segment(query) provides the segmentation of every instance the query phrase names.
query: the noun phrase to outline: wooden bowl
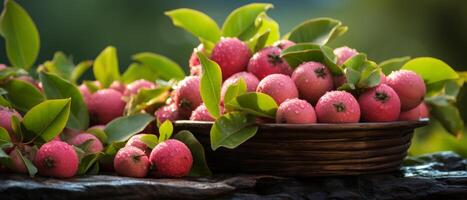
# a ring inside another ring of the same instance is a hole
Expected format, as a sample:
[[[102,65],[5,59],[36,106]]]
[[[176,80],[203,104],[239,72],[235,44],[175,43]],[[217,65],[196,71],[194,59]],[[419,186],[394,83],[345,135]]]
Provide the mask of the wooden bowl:
[[[378,123],[326,124],[297,125],[293,124],[261,124],[256,135],[234,149],[220,148],[214,151],[210,147],[210,129],[213,123],[209,122],[187,121],[176,121],[174,125],[176,130],[190,130],[205,148],[209,166],[215,172],[225,172],[266,174],[286,176],[320,176],[343,175],[353,175],[385,172],[398,170],[406,156],[411,143],[411,139],[415,128],[427,125],[429,119],[423,119],[418,121],[409,121]]]

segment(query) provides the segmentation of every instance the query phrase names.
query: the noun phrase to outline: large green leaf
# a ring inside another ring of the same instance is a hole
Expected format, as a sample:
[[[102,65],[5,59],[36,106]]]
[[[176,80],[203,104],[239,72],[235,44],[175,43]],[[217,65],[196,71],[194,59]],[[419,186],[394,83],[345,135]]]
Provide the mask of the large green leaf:
[[[122,81],[126,84],[128,84],[132,82],[137,80],[144,79],[153,82],[158,78],[158,75],[156,71],[152,69],[149,65],[145,65],[137,63],[132,63],[126,70],[123,74],[122,77]]]
[[[214,118],[218,118],[221,114],[220,108],[222,77],[221,69],[217,63],[208,59],[202,52],[198,52],[198,57],[200,61],[202,67],[202,71],[200,83],[200,90],[202,99],[205,105],[209,112]]]
[[[258,129],[254,122],[255,122],[255,118],[244,113],[240,112],[231,112],[224,115],[217,119],[212,127],[210,132],[211,146],[212,149],[215,150],[222,146],[231,149],[235,148],[255,135]]]
[[[0,34],[5,38],[7,56],[10,62],[13,66],[28,69],[33,65],[39,53],[40,43],[39,34],[33,21],[26,11],[18,4],[12,0],[5,0],[4,9],[0,18]]]
[[[288,39],[297,43],[302,43],[306,42],[311,43],[322,45],[326,44],[332,39],[339,35],[342,35],[347,29],[343,27],[341,22],[337,20],[329,18],[315,18],[317,19],[312,19],[304,22],[293,29],[289,34]]]
[[[404,64],[410,60],[410,58],[409,56],[405,56],[405,57],[394,58],[383,61],[380,63],[379,64],[380,67],[385,75],[389,75],[392,71],[395,71],[401,69]]]
[[[22,112],[26,112],[30,109],[36,105],[40,103],[45,99],[41,92],[33,85],[27,82],[20,80],[14,79],[7,82],[7,83],[1,86],[8,92],[5,96],[7,99],[13,106],[17,110]]]
[[[191,132],[184,130],[186,131],[181,131],[177,133],[174,137],[176,139],[184,143],[189,148],[191,153],[192,153],[193,159],[193,164],[191,169],[189,173],[189,176],[197,177],[198,176],[208,176],[212,175],[212,173],[209,168],[206,161],[205,156],[205,151],[203,147]]]
[[[251,29],[257,26],[257,18],[263,13],[274,6],[272,4],[260,3],[252,3],[238,8],[231,12],[224,22],[222,29],[222,36],[229,37],[238,37],[244,40],[250,39],[244,35],[243,39],[241,36],[249,32],[251,36],[255,34]]]
[[[133,115],[130,116],[120,117],[113,120],[108,124],[104,130],[108,137],[107,143],[122,142],[126,141],[132,136],[144,130],[145,127],[154,120],[154,117],[148,114],[141,113]]]
[[[93,65],[93,61],[89,60],[85,60],[87,61],[83,61],[79,63],[78,63],[72,71],[70,77],[70,81],[75,84],[76,84],[82,75]]]
[[[74,65],[72,61],[71,57],[67,57],[64,53],[60,52],[56,52],[54,55],[53,60],[45,62],[43,65],[45,67],[46,71],[54,74],[59,76],[64,79],[69,80],[71,79],[71,75],[74,68]]]
[[[176,9],[164,13],[171,18],[174,25],[182,28],[191,33],[195,36],[215,43],[220,39],[221,32],[216,22],[211,18],[207,15],[199,11],[191,9],[186,8]]]
[[[265,44],[267,46],[272,45],[272,44],[280,39],[280,32],[279,25],[276,21],[265,14],[262,17],[262,24],[258,32],[264,32],[269,31],[269,34],[267,40]]]
[[[106,88],[111,85],[113,81],[118,80],[120,79],[120,75],[118,63],[117,51],[115,47],[110,46],[106,48],[105,48],[95,60],[93,68],[94,75],[96,79],[100,82],[103,87]]]
[[[151,68],[161,79],[168,80],[172,79],[181,80],[185,77],[185,74],[183,70],[177,63],[166,57],[158,54],[147,52],[142,52],[144,53],[139,53],[133,56],[132,58],[136,61],[141,63],[141,64]]]
[[[321,46],[316,44],[308,43],[301,43],[292,46],[286,49],[281,52],[281,57],[285,59],[292,68],[296,68],[301,64],[305,62],[311,61],[318,62],[325,64],[332,74],[336,76],[340,75],[344,72],[336,63],[337,59],[334,54],[332,49],[326,46]]]
[[[34,133],[36,137],[40,137],[46,142],[51,140],[61,133],[65,127],[68,120],[70,111],[71,99],[65,99],[47,100],[39,104],[26,113],[23,119],[23,124],[26,129]]]
[[[436,118],[448,132],[456,136],[458,136],[462,134],[462,132],[464,125],[462,118],[459,111],[456,106],[452,105],[453,104],[443,106],[435,105],[436,104],[431,104],[431,106],[430,115]]]
[[[406,63],[402,68],[402,69],[414,71],[415,72],[422,77],[427,85],[440,81],[448,80],[453,79],[458,79],[459,75],[448,65],[444,62],[438,59],[429,57],[418,57],[420,58],[415,58]]]
[[[225,104],[226,108],[230,110],[234,109],[248,113],[254,115],[262,117],[275,118],[278,106],[274,99],[268,95],[263,93],[255,92],[251,92],[239,96]]]
[[[79,130],[84,130],[88,127],[89,123],[89,116],[87,108],[82,96],[78,89],[74,85],[67,81],[57,76],[57,75],[41,72],[39,75],[41,81],[43,85],[44,91],[48,99],[56,99],[71,98],[71,112],[70,116],[68,120],[67,127],[72,129]]]

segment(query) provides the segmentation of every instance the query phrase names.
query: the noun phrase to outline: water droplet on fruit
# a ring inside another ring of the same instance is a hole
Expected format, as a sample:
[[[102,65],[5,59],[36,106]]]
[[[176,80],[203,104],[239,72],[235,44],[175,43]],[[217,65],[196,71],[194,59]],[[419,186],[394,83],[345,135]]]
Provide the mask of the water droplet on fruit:
[[[308,83],[310,81],[307,79],[305,79],[305,83]]]
[[[297,110],[293,111],[296,113],[294,114],[299,114],[301,112]]]
[[[279,82],[280,87],[281,86],[282,86],[286,85],[282,82]]]
[[[298,106],[303,109],[305,108],[305,105],[301,104]]]

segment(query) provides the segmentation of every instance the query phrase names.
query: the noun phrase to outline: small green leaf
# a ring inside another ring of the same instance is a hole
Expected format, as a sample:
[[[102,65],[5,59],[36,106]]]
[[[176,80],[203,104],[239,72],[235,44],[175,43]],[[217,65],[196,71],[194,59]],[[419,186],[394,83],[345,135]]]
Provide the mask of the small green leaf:
[[[4,9],[0,18],[0,34],[5,38],[6,51],[8,59],[13,66],[28,69],[33,65],[39,53],[40,43],[39,33],[33,21],[26,11],[18,4],[12,0],[5,0]]]
[[[6,144],[11,143],[11,139],[9,134],[7,130],[2,127],[0,127],[0,146],[2,146]]]
[[[102,143],[106,144],[107,142],[107,135],[104,131],[103,129],[97,128],[91,128],[87,130],[86,131],[86,132],[92,134],[98,138]]]
[[[229,15],[224,22],[222,29],[222,36],[229,37],[239,37],[253,27],[254,27],[258,17],[269,9],[273,7],[273,4],[257,3],[253,3],[241,7],[236,9],[232,12]],[[242,38],[246,40],[250,38]]]
[[[181,80],[185,77],[185,74],[183,70],[177,63],[166,57],[158,54],[147,52],[142,52],[144,53],[139,53],[133,56],[132,59],[144,65],[145,65],[150,68],[153,72],[157,74],[157,76],[164,80],[168,80],[172,79]]]
[[[252,38],[246,43],[248,47],[249,47],[252,52],[256,52],[260,50],[265,46],[269,36],[270,32],[269,30],[262,33],[256,35]]]
[[[83,157],[80,161],[78,169],[77,175],[84,175],[88,173],[91,170],[94,165],[96,165],[100,157],[101,158],[104,154],[101,152],[97,152],[99,153],[89,154]]]
[[[17,153],[21,158],[27,169],[30,176],[32,177],[36,176],[35,175],[38,171],[37,169],[31,161],[27,158],[23,156],[21,152],[17,149],[14,150],[18,152]]]
[[[80,78],[88,69],[92,67],[93,63],[93,61],[89,60],[85,61],[83,61],[77,64],[73,70],[72,71],[70,77],[70,82],[76,84]]]
[[[45,99],[41,92],[37,88],[31,84],[27,82],[20,80],[14,79],[7,82],[6,84],[2,85],[3,89],[4,89],[8,92],[5,96],[15,109],[22,112],[26,112],[30,109],[36,105],[40,103]]]
[[[404,57],[394,58],[386,60],[380,63],[379,65],[385,75],[389,75],[392,71],[396,71],[402,68],[403,65],[410,60],[411,57],[407,56]]]
[[[152,134],[143,134],[140,138],[141,142],[142,142],[148,146],[148,147],[152,149],[156,147],[159,142],[158,137],[156,135]]]
[[[458,108],[453,105],[440,106],[433,104],[431,104],[430,115],[436,118],[449,133],[453,135],[458,136],[462,134],[462,131],[464,126],[463,121],[460,115]]]
[[[326,46],[322,46],[314,44],[308,43],[301,43],[292,46],[286,49],[281,52],[281,57],[285,59],[292,68],[296,68],[302,63],[311,61],[318,62],[325,64],[334,76],[337,76],[343,74],[343,70],[337,66],[336,61],[336,57],[334,54],[332,49]]]
[[[10,134],[13,134],[16,139],[17,137],[18,142],[22,142],[24,137],[23,133],[22,126],[20,119],[16,116],[12,116],[11,121],[12,133]]]
[[[215,150],[222,146],[231,149],[235,148],[255,135],[258,129],[254,122],[255,118],[244,113],[240,112],[231,112],[224,115],[217,119],[212,127],[210,132],[211,146],[212,149]]]
[[[68,120],[70,112],[71,100],[70,98],[66,99],[47,100],[39,104],[26,113],[23,119],[23,124],[26,129],[34,133],[36,137],[40,137],[46,142],[51,140],[61,133],[65,126]]]
[[[171,18],[174,25],[184,29],[192,34],[197,37],[216,43],[220,39],[221,33],[219,28],[216,22],[211,18],[207,15],[199,11],[185,8],[175,9],[164,13]]]
[[[440,81],[454,79],[458,79],[459,75],[448,65],[444,62],[438,59],[429,57],[420,57],[411,60],[404,65],[401,69],[409,70],[413,71],[422,77],[427,85]]]
[[[262,18],[262,24],[258,32],[262,32],[269,31],[269,34],[267,40],[265,44],[267,46],[271,45],[275,42],[279,40],[280,40],[280,34],[279,25],[276,21],[265,14],[263,14],[261,20]]]
[[[100,86],[95,83],[97,82],[91,81],[85,81],[83,82],[84,84],[88,89],[91,93],[93,93],[101,89],[101,87]]]
[[[229,102],[225,104],[226,108],[230,110],[234,109],[248,113],[257,116],[271,118],[275,118],[278,106],[274,99],[268,95],[263,93],[255,92],[251,92],[236,97],[236,98]]]
[[[97,80],[101,83],[102,87],[106,88],[110,86],[112,82],[120,79],[120,75],[119,68],[118,64],[117,51],[115,47],[110,46],[106,48],[105,48],[95,60],[93,68],[94,75],[96,79]]]
[[[13,77],[27,76],[29,75],[28,72],[23,69],[19,68],[8,67],[1,70],[0,71],[0,81],[5,82],[6,79],[15,78]]]
[[[159,139],[158,141],[159,143],[164,141],[168,139],[172,136],[173,130],[173,125],[170,120],[167,120],[161,124],[159,128]]]
[[[218,118],[221,114],[220,109],[220,103],[221,97],[220,97],[222,81],[222,75],[221,70],[218,64],[213,61],[209,60],[202,52],[198,52],[198,57],[200,61],[202,67],[202,71],[200,83],[200,90],[202,99],[209,112],[214,118]]]
[[[191,132],[184,130],[186,131],[181,131],[177,133],[174,137],[176,139],[184,143],[189,148],[191,153],[192,153],[193,159],[193,164],[191,169],[189,173],[189,176],[195,177],[204,176],[209,176],[213,175],[207,164],[205,156],[205,151],[203,147]]]
[[[158,76],[157,72],[152,69],[149,65],[145,65],[137,63],[132,63],[126,70],[122,76],[122,81],[126,84],[128,84],[134,81],[142,79],[147,80],[153,82],[158,78]]]
[[[165,104],[166,100],[169,96],[170,95],[169,93],[170,87],[158,87],[160,88],[152,89],[148,89],[150,90],[144,89],[140,90],[136,95],[131,96],[131,97],[125,108],[125,115],[130,115],[138,113],[151,107],[155,107],[156,108],[161,106]]]
[[[72,129],[79,130],[84,130],[88,127],[89,123],[89,117],[88,110],[84,101],[82,95],[76,86],[69,82],[61,78],[56,75],[42,72],[38,74],[43,85],[44,91],[48,99],[56,99],[71,98],[71,113],[67,123],[67,127]]]
[[[233,84],[229,86],[224,95],[224,104],[227,104],[238,96],[243,94],[247,92],[247,85],[244,79],[242,78],[241,77],[238,81]]]
[[[96,140],[94,139],[89,139],[87,140],[82,143],[78,145],[75,146],[77,147],[84,151],[86,155],[87,154],[88,154],[90,150],[90,148],[89,150],[91,144]]]
[[[54,60],[45,62],[43,65],[45,67],[46,71],[56,75],[66,80],[70,80],[72,71],[73,71],[74,65],[72,61],[71,57],[67,57],[64,53],[60,52],[56,52],[54,55],[53,59]]]
[[[104,130],[108,137],[107,143],[119,142],[123,142],[128,140],[131,136],[144,130],[145,127],[154,120],[154,117],[148,114],[142,113],[130,116],[120,117],[113,120],[108,124]]]
[[[312,19],[304,22],[293,29],[290,33],[288,39],[297,43],[302,43],[307,42],[316,44],[320,45],[324,45],[333,39],[342,34],[346,32],[347,28],[340,28],[343,27],[341,22],[337,20],[329,18],[315,18],[317,19]]]

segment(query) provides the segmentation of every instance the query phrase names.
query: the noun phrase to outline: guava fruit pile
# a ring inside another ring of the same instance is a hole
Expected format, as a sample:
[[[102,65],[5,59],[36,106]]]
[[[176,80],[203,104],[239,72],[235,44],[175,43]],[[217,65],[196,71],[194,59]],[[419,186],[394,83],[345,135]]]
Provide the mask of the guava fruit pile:
[[[7,49],[10,66],[0,65],[0,171],[63,178],[104,172],[133,177],[164,177],[209,176],[211,172],[206,163],[203,146],[189,130],[174,132],[177,120],[213,121],[210,132],[211,149],[235,148],[256,134],[260,123],[285,123],[292,124],[382,122],[417,120],[428,117],[428,109],[452,132],[459,131],[456,123],[444,123],[443,116],[456,117],[456,112],[444,113],[443,109],[457,110],[453,105],[463,79],[444,62],[433,58],[399,58],[377,63],[368,59],[366,55],[348,47],[330,48],[327,43],[346,33],[347,29],[340,21],[327,18],[311,19],[299,25],[281,38],[279,31],[279,25],[265,13],[273,5],[257,3],[245,5],[231,12],[221,28],[208,16],[193,9],[177,9],[166,13],[176,25],[195,35],[200,42],[188,60],[190,75],[186,77],[182,67],[168,58],[154,53],[144,52],[133,55],[131,65],[121,74],[116,47],[107,47],[93,60],[76,63],[62,52],[57,52],[52,59],[31,70],[38,53],[39,37],[34,24],[24,9],[13,1],[8,0],[0,20],[3,36],[7,42],[19,39],[31,42],[20,48],[10,44]],[[91,68],[95,80],[82,80],[81,76]],[[21,34],[10,34],[25,30],[34,30]],[[19,51],[27,48],[31,51]]]

